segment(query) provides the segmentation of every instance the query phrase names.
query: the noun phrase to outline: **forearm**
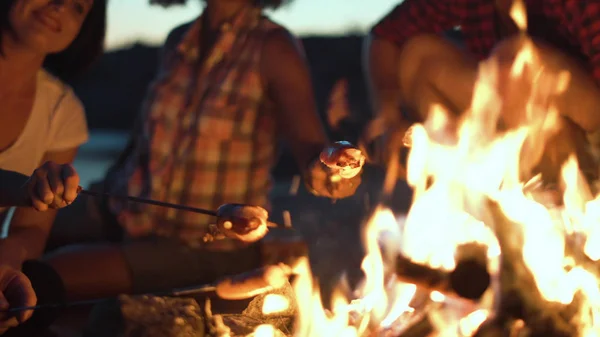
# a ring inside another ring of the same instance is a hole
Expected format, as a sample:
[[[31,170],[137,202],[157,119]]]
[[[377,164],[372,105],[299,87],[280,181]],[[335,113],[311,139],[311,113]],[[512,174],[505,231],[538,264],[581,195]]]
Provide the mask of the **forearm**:
[[[368,80],[370,95],[373,110],[378,117],[383,117],[389,122],[393,123],[398,122],[401,117],[399,110],[401,99],[401,86],[398,75],[400,48],[391,42],[370,34],[365,41],[365,64],[366,76]]]
[[[55,219],[57,211],[51,210],[40,212],[32,208],[17,208],[14,213],[11,220],[7,238],[0,243],[0,260],[3,259],[2,252],[5,249],[24,250],[24,259],[33,259],[38,258],[43,255],[45,248],[47,239]]]
[[[29,178],[29,177],[20,173],[12,171],[4,170],[0,170],[0,207],[24,206],[27,200],[25,195],[22,190],[22,188],[25,184]]]
[[[12,252],[21,252],[23,260],[40,258],[43,254],[45,249],[48,232],[42,228],[34,226],[24,227],[11,228],[7,237],[1,241],[0,247],[0,252],[8,247]]]

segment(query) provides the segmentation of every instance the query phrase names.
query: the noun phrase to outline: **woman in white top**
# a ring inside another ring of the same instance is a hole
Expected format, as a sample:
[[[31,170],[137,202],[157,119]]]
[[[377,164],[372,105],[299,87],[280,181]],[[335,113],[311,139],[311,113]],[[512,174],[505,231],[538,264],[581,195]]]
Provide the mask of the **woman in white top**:
[[[51,162],[59,164],[68,164],[72,162],[80,145],[88,140],[88,131],[83,106],[70,88],[57,77],[73,76],[86,67],[102,53],[105,31],[106,0],[1,0],[0,8],[0,169],[17,172],[29,177],[42,163]],[[45,241],[55,217],[55,211],[41,212],[31,207],[18,207],[12,217],[8,236],[0,242],[0,264],[9,264],[19,269],[23,260],[40,257]],[[45,171],[38,171],[39,178],[48,181],[55,193],[61,194],[65,188],[60,181],[66,174],[44,177]],[[74,200],[73,186],[69,183],[69,199]],[[7,206],[15,202],[0,202],[0,206]],[[24,183],[16,179],[14,184]],[[72,175],[72,169],[65,169]]]
[[[0,310],[8,306],[30,305],[35,303],[36,296],[27,277],[18,271],[24,260],[38,257],[43,253],[40,249],[45,241],[56,214],[55,209],[69,205],[76,197],[76,190],[79,179],[71,164],[79,146],[88,140],[87,126],[83,107],[71,88],[58,79],[76,75],[92,63],[103,51],[106,15],[106,0],[1,0],[0,6],[0,214],[3,219],[9,206],[18,206],[11,220],[8,236],[0,241],[0,281],[6,286],[0,287]],[[31,311],[12,317],[0,313],[0,333],[30,317]]]

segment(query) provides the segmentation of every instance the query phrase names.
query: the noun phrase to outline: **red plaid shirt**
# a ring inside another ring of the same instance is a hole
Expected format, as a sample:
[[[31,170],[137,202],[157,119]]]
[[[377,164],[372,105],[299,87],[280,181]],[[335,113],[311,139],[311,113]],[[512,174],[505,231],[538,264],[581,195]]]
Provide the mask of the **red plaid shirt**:
[[[275,118],[262,84],[260,69],[261,50],[268,33],[282,28],[261,15],[261,10],[252,8],[240,13],[233,21],[222,26],[220,36],[202,65],[199,61],[200,50],[201,17],[193,23],[175,50],[168,51],[155,81],[151,86],[142,111],[141,127],[135,135],[135,139],[128,154],[108,177],[108,190],[114,194],[131,195],[206,209],[216,209],[223,203],[242,203],[267,206],[270,187],[270,171],[276,159],[276,131]],[[111,209],[131,237],[155,234],[162,236],[177,237],[192,245],[200,244],[214,218],[204,215],[160,207],[123,203],[118,200],[111,200]]]
[[[503,38],[497,28],[500,24],[494,0],[405,0],[375,26],[372,32],[377,36],[390,40],[400,45],[414,35],[425,33],[438,33],[460,27],[467,49],[480,58],[487,57],[495,44]],[[524,0],[526,6],[528,19],[528,33],[533,37],[541,40],[583,61],[599,84],[600,82],[600,2],[595,0]]]

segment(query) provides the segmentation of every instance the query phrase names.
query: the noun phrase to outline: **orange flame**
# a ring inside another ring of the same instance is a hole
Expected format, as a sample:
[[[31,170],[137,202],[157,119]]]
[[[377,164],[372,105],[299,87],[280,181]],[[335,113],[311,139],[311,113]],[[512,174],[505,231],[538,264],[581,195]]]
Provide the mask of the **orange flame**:
[[[294,285],[300,309],[295,336],[360,336],[383,330],[394,325],[408,325],[411,319],[404,319],[422,308],[411,307],[414,296],[427,291],[413,285],[399,282],[394,275],[393,257],[401,254],[417,263],[444,270],[452,270],[456,265],[457,248],[463,244],[474,243],[487,248],[488,269],[492,276],[492,286],[478,302],[465,302],[434,291],[429,294],[430,309],[427,313],[438,336],[472,336],[483,322],[493,315],[497,305],[495,296],[499,290],[499,262],[502,251],[489,216],[486,200],[495,201],[508,219],[517,224],[523,241],[522,257],[541,295],[547,302],[570,304],[577,292],[585,297],[576,323],[581,336],[600,336],[600,290],[597,276],[564,250],[568,240],[580,238],[583,253],[593,261],[600,259],[600,195],[593,195],[573,156],[563,166],[562,173],[564,208],[549,202],[539,192],[540,176],[522,182],[524,174],[539,158],[545,142],[560,126],[559,111],[552,104],[552,98],[568,89],[570,76],[569,72],[552,73],[542,67],[534,43],[526,37],[527,23],[523,1],[514,1],[510,14],[522,34],[521,47],[514,60],[507,79],[501,78],[499,60],[493,58],[480,63],[471,106],[457,123],[441,104],[432,106],[427,120],[411,129],[411,150],[407,165],[407,181],[415,192],[412,207],[406,216],[397,218],[388,208],[379,207],[364,227],[362,240],[367,251],[362,266],[366,276],[354,299],[349,299],[339,291],[334,297],[330,312],[324,309],[307,260],[301,261],[295,268],[300,275]],[[506,112],[506,93],[499,91],[499,80],[527,87],[527,98],[511,107],[519,122],[505,132],[496,128]]]

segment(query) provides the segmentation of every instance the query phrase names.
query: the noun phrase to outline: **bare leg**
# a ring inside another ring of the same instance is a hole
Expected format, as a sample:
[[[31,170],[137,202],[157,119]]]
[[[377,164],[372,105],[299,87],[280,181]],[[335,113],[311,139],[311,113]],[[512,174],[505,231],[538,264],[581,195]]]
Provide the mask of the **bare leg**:
[[[421,35],[413,38],[406,43],[399,58],[399,78],[402,101],[411,111],[415,113],[412,117],[417,120],[424,120],[432,104],[442,104],[457,115],[465,111],[470,104],[474,85],[477,73],[477,62],[453,44],[436,35]]]
[[[428,108],[435,103],[445,104],[450,110],[459,114],[465,111],[471,103],[473,89],[477,74],[477,63],[454,45],[437,36],[429,35],[421,35],[413,38],[406,43],[400,56],[398,72],[403,103],[418,113],[417,117],[421,119],[427,116]],[[571,80],[566,92],[554,98],[553,102],[563,116],[571,120],[585,131],[596,131],[600,129],[600,116],[597,112],[600,102],[600,90],[590,74],[579,63],[560,52],[542,43],[536,42],[536,49],[540,56],[541,66],[551,72],[568,71],[571,75]],[[500,42],[491,54],[500,60],[500,72],[507,75],[515,57],[522,46],[522,40],[514,37]],[[514,87],[511,93],[527,92]]]
[[[94,245],[66,247],[46,257],[45,261],[59,274],[64,284],[68,300],[83,300],[115,296],[119,294],[144,293],[169,290],[174,288],[211,283],[224,276],[238,274],[261,266],[261,251],[258,244],[230,251],[217,251],[191,248],[174,239],[150,237],[125,243],[121,245]]]
[[[122,293],[132,293],[132,281],[128,265],[122,250],[119,246],[109,245],[98,245],[96,246],[70,246],[48,255],[44,258],[45,262],[52,266],[62,279],[67,292],[66,296],[68,301],[77,300],[83,300],[115,296]]]

